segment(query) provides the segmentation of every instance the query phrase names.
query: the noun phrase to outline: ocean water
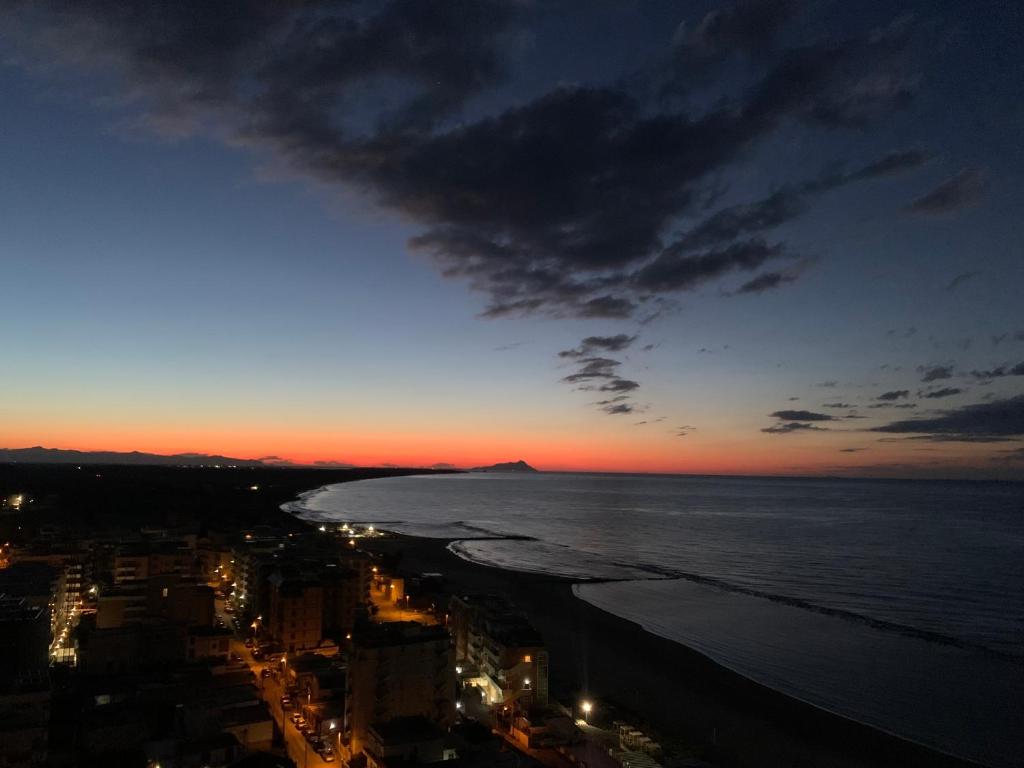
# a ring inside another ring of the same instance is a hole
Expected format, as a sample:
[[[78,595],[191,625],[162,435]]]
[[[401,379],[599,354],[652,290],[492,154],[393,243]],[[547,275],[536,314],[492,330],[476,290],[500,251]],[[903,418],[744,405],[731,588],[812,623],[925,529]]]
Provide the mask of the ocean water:
[[[546,473],[534,475],[471,474],[392,478],[341,484],[308,493],[285,508],[307,519],[371,524],[409,534],[456,539],[450,548],[462,557],[490,565],[580,578],[575,594],[590,603],[641,624],[651,632],[688,645],[748,677],[829,710],[937,748],[995,766],[1021,765],[1024,752],[1024,485],[992,483],[657,476]]]

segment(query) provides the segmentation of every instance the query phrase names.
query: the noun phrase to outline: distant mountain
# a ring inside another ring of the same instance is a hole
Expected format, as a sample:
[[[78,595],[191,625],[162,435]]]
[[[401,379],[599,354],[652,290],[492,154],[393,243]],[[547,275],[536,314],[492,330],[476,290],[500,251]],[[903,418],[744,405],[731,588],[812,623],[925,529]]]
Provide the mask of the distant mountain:
[[[36,446],[31,448],[9,449],[0,449],[0,462],[35,463],[150,465],[192,466],[211,465],[250,467],[266,466],[261,460],[241,459],[222,456],[190,453],[171,455],[163,455],[137,452],[86,451],[53,449]]]
[[[493,465],[473,468],[469,471],[480,472],[494,472],[533,473],[539,471],[522,460],[511,462],[498,463]]]

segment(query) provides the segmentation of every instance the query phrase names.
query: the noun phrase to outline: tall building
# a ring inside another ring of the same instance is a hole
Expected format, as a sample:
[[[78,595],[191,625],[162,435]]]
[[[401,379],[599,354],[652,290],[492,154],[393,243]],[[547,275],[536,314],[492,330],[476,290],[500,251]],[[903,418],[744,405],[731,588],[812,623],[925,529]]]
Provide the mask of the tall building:
[[[455,720],[455,682],[454,661],[450,637],[444,627],[424,626],[414,622],[394,622],[375,626],[355,635],[349,666],[350,704],[350,749],[355,755],[365,748],[370,727],[386,723],[396,718],[421,716],[446,729]]]
[[[319,583],[302,577],[291,577],[279,572],[269,578],[269,615],[265,624],[272,637],[289,653],[317,648],[323,637],[322,629],[323,607],[323,589]]]
[[[43,605],[34,605],[23,597],[12,597],[0,594],[0,765],[23,768],[44,765],[47,757],[47,738],[49,721],[50,688],[47,674],[50,631],[48,609]]]
[[[541,636],[526,619],[502,598],[491,595],[452,596],[449,606],[449,624],[454,640],[457,662],[462,669],[466,682],[481,689],[488,704],[501,704],[527,710],[532,705],[546,706],[548,702],[548,655]]]
[[[325,635],[339,641],[348,633],[352,631],[365,599],[360,581],[359,574],[355,571],[331,563],[324,566],[320,580],[323,590],[323,630]]]

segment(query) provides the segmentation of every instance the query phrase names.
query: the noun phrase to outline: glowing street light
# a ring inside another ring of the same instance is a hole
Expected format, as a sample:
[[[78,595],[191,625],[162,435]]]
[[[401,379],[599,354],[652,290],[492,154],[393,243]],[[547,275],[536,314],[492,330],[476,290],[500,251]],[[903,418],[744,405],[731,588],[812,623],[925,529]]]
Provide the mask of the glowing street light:
[[[587,719],[593,708],[592,702],[584,700],[581,704],[581,709],[583,713],[584,717],[584,722],[587,722]]]

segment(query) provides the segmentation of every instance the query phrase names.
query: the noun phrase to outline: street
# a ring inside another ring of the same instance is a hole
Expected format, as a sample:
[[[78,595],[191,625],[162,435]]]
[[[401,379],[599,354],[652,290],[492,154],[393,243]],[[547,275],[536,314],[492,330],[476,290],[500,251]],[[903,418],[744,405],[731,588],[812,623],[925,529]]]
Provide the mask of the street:
[[[291,721],[289,712],[282,709],[281,702],[283,690],[276,671],[277,665],[255,660],[250,650],[239,639],[231,639],[231,651],[245,662],[256,676],[263,700],[267,703],[272,716],[284,738],[288,757],[294,761],[299,768],[333,768],[339,765],[337,758],[331,762],[325,762]],[[272,675],[265,677],[261,674],[264,668],[272,669]]]

